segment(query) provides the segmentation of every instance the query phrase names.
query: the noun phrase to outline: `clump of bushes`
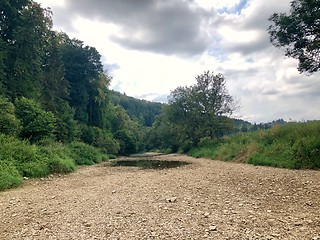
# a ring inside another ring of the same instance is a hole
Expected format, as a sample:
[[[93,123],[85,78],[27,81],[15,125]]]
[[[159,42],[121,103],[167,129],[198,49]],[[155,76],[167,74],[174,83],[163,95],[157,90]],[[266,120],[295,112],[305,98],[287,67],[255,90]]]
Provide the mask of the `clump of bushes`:
[[[49,139],[45,139],[37,143],[37,145],[31,144],[25,140],[19,140],[12,136],[0,134],[0,190],[6,189],[20,185],[23,181],[23,177],[33,178],[44,177],[56,173],[62,174],[71,172],[75,170],[77,165],[90,165],[101,162],[108,159],[108,155],[104,154],[98,149],[84,143],[76,142],[68,144],[63,144]]]
[[[308,168],[309,169],[316,169],[320,168],[320,121],[316,121],[305,123],[290,123],[281,126],[277,125],[268,130],[260,130],[256,132],[244,133],[240,133],[233,135],[224,137],[218,140],[202,142],[199,147],[193,149],[188,153],[195,157],[204,157],[228,161],[244,162],[256,165],[262,165],[294,169]]]
[[[70,149],[71,156],[74,160],[77,165],[92,165],[96,163],[99,163],[105,160],[108,160],[108,156],[92,146],[89,145],[81,142],[73,142],[68,145],[69,151]]]
[[[8,161],[0,160],[0,191],[1,191],[5,189],[18,186],[22,183],[23,179],[21,175],[14,165],[10,162]]]

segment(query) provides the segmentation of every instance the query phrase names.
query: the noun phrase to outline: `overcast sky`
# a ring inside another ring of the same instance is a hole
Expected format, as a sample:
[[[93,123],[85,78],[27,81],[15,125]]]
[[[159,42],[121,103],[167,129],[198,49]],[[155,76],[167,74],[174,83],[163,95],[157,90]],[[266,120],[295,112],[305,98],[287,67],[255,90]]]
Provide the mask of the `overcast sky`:
[[[268,34],[266,30],[271,23],[267,20],[273,12],[287,12],[290,8],[290,0],[143,0],[35,0],[45,7],[50,7],[53,12],[54,28],[82,41],[87,45],[95,47],[101,53],[103,63],[109,74],[113,76],[111,88],[134,97],[156,101],[166,101],[170,91],[179,86],[194,85],[196,76],[208,70],[221,73],[225,76],[230,94],[240,101],[240,109],[235,116],[256,123],[272,121],[280,118],[299,121],[306,120],[320,119],[320,73],[309,76],[300,73],[296,70],[297,60],[284,58],[282,49],[277,49],[270,44]]]

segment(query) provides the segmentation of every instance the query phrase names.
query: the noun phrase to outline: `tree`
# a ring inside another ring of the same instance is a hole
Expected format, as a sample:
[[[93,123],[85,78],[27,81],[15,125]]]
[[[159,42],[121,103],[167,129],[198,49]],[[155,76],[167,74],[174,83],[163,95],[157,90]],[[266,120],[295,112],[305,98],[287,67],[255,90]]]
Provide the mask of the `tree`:
[[[167,113],[169,116],[169,120],[177,125],[179,129],[180,135],[184,136],[184,141],[187,145],[186,148],[198,144],[201,138],[213,138],[221,134],[221,131],[229,130],[232,125],[229,118],[236,109],[237,105],[236,101],[229,95],[225,85],[226,84],[225,79],[222,74],[213,75],[215,73],[207,71],[196,77],[197,84],[187,87],[179,87],[173,91],[171,93],[169,97],[169,108],[167,108]]]
[[[43,60],[42,66],[44,74],[43,80],[43,87],[41,99],[43,105],[47,111],[51,111],[56,115],[61,112],[66,104],[68,103],[69,93],[69,85],[67,81],[64,76],[65,72],[60,46],[61,36],[55,32],[49,31],[50,37],[45,48],[46,53]]]
[[[94,101],[98,95],[93,96],[92,93],[101,94],[96,90],[94,89],[96,85],[95,82],[101,80],[101,73],[103,73],[103,67],[101,61],[101,56],[96,49],[92,47],[84,46],[82,41],[75,39],[71,39],[66,35],[62,36],[63,40],[61,47],[62,58],[65,69],[65,78],[70,86],[70,96],[69,103],[71,107],[75,109],[75,118],[82,123],[88,124],[92,122],[92,105],[89,101]]]
[[[38,99],[41,93],[43,72],[42,69],[42,61],[45,54],[45,48],[48,38],[48,30],[52,27],[51,14],[49,10],[41,8],[39,4],[32,1],[12,1],[16,3],[5,5],[8,9],[4,13],[8,15],[4,16],[0,26],[5,28],[1,29],[1,36],[6,45],[7,55],[5,61],[5,67],[6,74],[4,84],[12,101],[17,97],[23,96]],[[12,22],[7,22],[7,17],[9,17]],[[17,8],[14,4],[18,4]]]
[[[13,104],[6,99],[0,96],[0,133],[3,133],[9,135],[15,135],[19,133],[20,129],[20,123],[18,119],[16,118],[15,113],[15,108]]]
[[[54,136],[55,124],[56,120],[53,113],[43,110],[39,104],[33,100],[22,97],[21,99],[16,100],[16,116],[20,121],[22,126],[21,135],[22,138],[28,139],[32,142],[38,141],[45,138],[53,138]]]
[[[270,40],[273,45],[277,47],[284,47],[286,56],[295,58],[299,60],[298,70],[302,73],[303,72],[309,73],[311,74],[320,70],[320,0],[293,0],[291,3],[291,7],[290,14],[282,13],[275,13],[268,19],[274,23],[268,27],[268,31],[270,35]]]

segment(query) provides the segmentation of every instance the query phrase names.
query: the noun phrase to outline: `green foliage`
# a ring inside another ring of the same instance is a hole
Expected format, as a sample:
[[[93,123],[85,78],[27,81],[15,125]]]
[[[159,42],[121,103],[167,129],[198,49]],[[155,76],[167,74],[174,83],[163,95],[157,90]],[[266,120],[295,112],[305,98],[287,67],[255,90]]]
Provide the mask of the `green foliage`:
[[[40,160],[40,159],[37,161],[32,161],[19,163],[19,164],[17,167],[17,168],[21,174],[25,177],[35,178],[46,177],[49,173],[48,165],[47,164],[46,160]]]
[[[66,35],[61,35],[62,43],[60,47],[61,49],[62,59],[65,69],[65,77],[70,87],[69,103],[71,107],[75,109],[75,118],[82,123],[92,125],[95,112],[95,103],[98,104],[102,93],[106,89],[99,89],[103,86],[99,84],[105,80],[100,76],[103,71],[101,60],[100,61],[101,56],[94,47],[84,46],[82,41],[75,39],[71,39]],[[107,88],[107,85],[102,87]]]
[[[54,136],[55,124],[56,120],[54,116],[51,112],[47,112],[42,109],[38,103],[31,99],[28,99],[24,97],[16,100],[16,115],[20,121],[22,126],[21,137],[29,140],[33,142],[38,141],[45,138],[51,138]]]
[[[111,91],[111,97],[112,101],[115,105],[119,105],[123,107],[126,111],[129,116],[133,119],[135,119],[142,125],[147,127],[151,127],[153,123],[154,123],[157,116],[160,115],[162,109],[164,105],[165,104],[155,102],[151,102],[144,100],[137,99],[115,91]]]
[[[194,147],[198,145],[202,138],[209,138],[213,139],[233,129],[233,121],[225,115],[231,115],[238,105],[228,93],[225,85],[226,83],[224,77],[220,74],[215,75],[208,71],[196,77],[197,83],[189,87],[179,87],[170,93],[169,100],[169,105],[163,108],[163,112],[155,122],[147,134],[147,148],[152,149],[156,148],[165,149],[169,148],[173,151],[187,152]]]
[[[135,135],[130,133],[129,131],[124,130],[120,130],[115,134],[115,138],[119,141],[120,145],[119,155],[127,155],[135,153],[137,153],[138,149],[138,141]]]
[[[124,109],[120,106],[114,106],[110,108],[109,116],[108,116],[111,129],[115,139],[118,141],[120,149],[119,150],[119,154],[123,154],[126,155],[138,152],[144,150],[143,135],[142,137],[143,128],[135,121],[130,118]]]
[[[15,113],[15,108],[13,104],[6,99],[5,99],[0,96],[0,133],[2,133],[10,135],[16,135],[19,133],[20,129],[20,123],[18,119],[16,118]]]
[[[22,183],[22,179],[23,180],[21,175],[14,165],[9,161],[5,161],[1,159],[0,160],[0,191],[10,188],[18,186]]]
[[[269,27],[268,31],[270,35],[270,41],[277,47],[285,47],[285,55],[299,60],[298,71],[312,73],[319,71],[320,67],[319,50],[320,52],[320,37],[319,33],[320,25],[320,15],[319,0],[293,0],[291,3],[291,7],[290,14],[288,15],[284,13],[275,13],[268,19],[274,23]]]
[[[67,103],[63,103],[59,111],[56,115],[55,135],[57,140],[65,143],[70,142],[77,140],[80,136],[80,128],[77,122],[74,118],[75,112],[75,110],[70,107]]]
[[[48,169],[50,173],[66,173],[73,172],[76,168],[75,162],[72,157],[72,154],[69,148],[64,144],[56,142],[50,139],[45,139],[38,143],[39,148],[38,153],[42,156],[43,159],[47,158],[47,163]]]
[[[42,177],[48,175],[48,170],[45,162],[46,158],[45,159],[37,153],[38,148],[34,145],[30,145],[27,141],[21,141],[14,138],[3,135],[0,135],[0,159],[7,161],[9,161],[16,166],[16,168],[22,176],[29,177]]]
[[[71,155],[77,165],[92,165],[96,163],[99,163],[108,158],[107,156],[103,154],[97,149],[92,146],[86,144],[81,142],[74,142],[67,145],[71,153]]]
[[[48,32],[52,25],[50,13],[45,9],[41,8],[38,3],[31,1],[18,1],[20,4],[8,4],[8,12],[5,12],[5,22],[12,21],[12,23],[7,23],[4,29],[7,33],[9,35],[3,34],[2,36],[5,42],[6,42],[7,54],[5,62],[6,69],[6,79],[5,84],[10,98],[13,99],[23,96],[37,99],[40,97],[42,88],[42,73],[43,75],[42,64],[43,57],[46,53],[44,47],[47,42]],[[0,26],[1,31],[4,30]]]
[[[11,161],[14,161],[18,163],[30,162],[34,161],[38,161],[38,156],[37,158],[36,151],[37,149],[35,145],[31,145],[26,141],[22,141],[15,138],[0,134],[0,159]]]
[[[245,162],[257,165],[262,165],[294,169],[307,168],[316,169],[320,168],[320,121],[313,121],[315,122],[301,123],[289,123],[283,126],[275,125],[269,130],[260,130],[256,132],[244,133],[240,133],[230,136],[222,138],[217,142],[216,141],[211,144],[207,142],[202,144],[200,147],[192,149],[189,154],[196,157],[207,157],[213,159],[218,159],[228,161]]]
[[[119,143],[114,139],[112,134],[109,132],[105,131],[102,129],[97,127],[93,127],[85,125],[81,125],[81,140],[85,143],[104,150],[107,153],[113,154],[117,154],[120,148]]]
[[[196,77],[197,83],[190,87],[179,87],[170,93],[169,101],[170,107],[168,112],[170,121],[178,125],[181,131],[183,131],[186,136],[186,140],[191,140],[194,147],[199,142],[201,138],[208,137],[215,138],[220,131],[231,129],[231,125],[228,118],[224,117],[224,115],[231,115],[235,109],[236,105],[232,97],[228,93],[225,84],[225,80],[222,74],[215,75],[208,71]]]

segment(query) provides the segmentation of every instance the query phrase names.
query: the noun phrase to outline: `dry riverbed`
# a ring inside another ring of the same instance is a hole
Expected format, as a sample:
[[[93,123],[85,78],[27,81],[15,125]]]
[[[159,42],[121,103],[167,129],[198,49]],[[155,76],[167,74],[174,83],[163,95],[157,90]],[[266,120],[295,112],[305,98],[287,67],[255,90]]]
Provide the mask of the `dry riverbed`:
[[[0,239],[141,239],[275,239],[320,240],[320,171],[297,171],[215,161],[172,154],[170,155],[149,156],[148,159],[184,161],[193,163],[181,167],[161,170],[149,169],[142,170],[132,167],[111,167],[105,163],[88,167],[82,167],[72,174],[51,177],[39,180],[27,180],[21,187],[0,193]]]

